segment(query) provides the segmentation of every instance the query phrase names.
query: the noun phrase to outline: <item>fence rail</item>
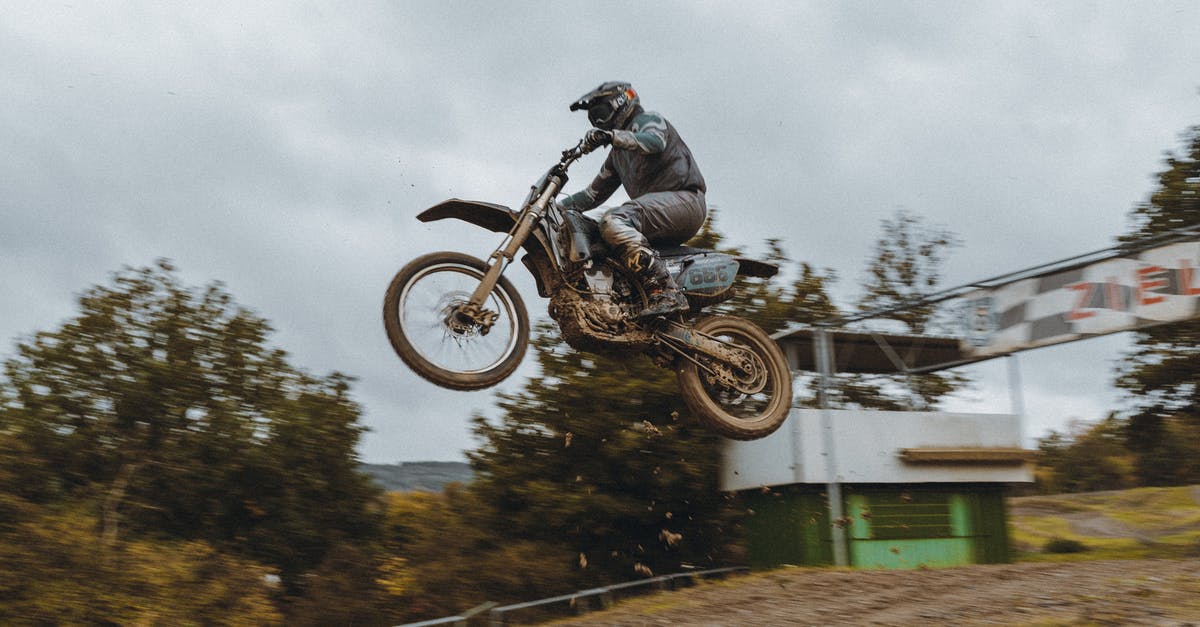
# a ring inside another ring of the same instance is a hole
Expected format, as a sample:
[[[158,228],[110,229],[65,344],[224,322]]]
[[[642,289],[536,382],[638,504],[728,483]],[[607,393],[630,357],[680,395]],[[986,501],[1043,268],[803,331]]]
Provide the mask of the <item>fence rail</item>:
[[[466,627],[473,617],[486,611],[489,627],[500,627],[508,624],[508,616],[513,613],[536,608],[545,608],[559,604],[567,604],[575,613],[585,613],[592,610],[592,600],[599,600],[598,609],[605,609],[612,605],[616,593],[639,588],[651,588],[655,590],[675,590],[682,586],[691,585],[694,580],[722,576],[737,572],[749,571],[748,567],[730,567],[698,571],[677,573],[583,590],[568,594],[532,601],[497,607],[495,603],[481,605],[460,615],[402,625],[399,627],[433,627],[447,625]]]

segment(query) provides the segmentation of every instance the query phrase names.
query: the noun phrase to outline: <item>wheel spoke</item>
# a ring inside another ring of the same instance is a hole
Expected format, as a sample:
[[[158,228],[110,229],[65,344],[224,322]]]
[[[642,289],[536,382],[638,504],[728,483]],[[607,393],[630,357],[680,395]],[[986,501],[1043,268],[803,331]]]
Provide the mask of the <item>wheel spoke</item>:
[[[771,373],[748,346],[753,340],[734,333],[725,332],[713,335],[716,339],[730,345],[739,347],[750,356],[746,370],[737,369],[725,363],[718,367],[722,372],[732,377],[736,384],[731,386],[725,384],[712,375],[703,375],[704,387],[710,397],[724,411],[734,418],[754,421],[759,419],[773,405],[776,383],[771,378]]]
[[[730,316],[710,316],[694,322],[693,330],[723,345],[724,358],[720,359],[705,355],[700,358],[703,364],[685,363],[679,369],[680,389],[690,409],[710,427],[722,435],[737,440],[750,440],[764,437],[776,431],[785,421],[790,410],[792,395],[792,378],[785,358],[778,346],[761,328],[747,320]]]
[[[451,324],[455,309],[466,304],[482,277],[480,270],[455,264],[442,264],[426,268],[412,279],[401,294],[398,302],[401,328],[418,355],[437,367],[451,372],[474,373],[491,369],[508,357],[517,344],[518,320],[511,301],[497,285],[482,307],[498,315],[495,321],[488,329],[470,321],[456,320]]]

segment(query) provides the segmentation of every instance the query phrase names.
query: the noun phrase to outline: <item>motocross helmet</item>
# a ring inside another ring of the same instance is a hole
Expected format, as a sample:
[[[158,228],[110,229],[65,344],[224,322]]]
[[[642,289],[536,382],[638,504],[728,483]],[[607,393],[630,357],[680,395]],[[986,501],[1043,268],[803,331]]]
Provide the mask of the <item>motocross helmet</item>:
[[[639,104],[639,97],[628,82],[610,81],[603,84],[581,97],[570,105],[571,112],[586,108],[589,120],[593,126],[606,130],[613,130],[622,127]]]

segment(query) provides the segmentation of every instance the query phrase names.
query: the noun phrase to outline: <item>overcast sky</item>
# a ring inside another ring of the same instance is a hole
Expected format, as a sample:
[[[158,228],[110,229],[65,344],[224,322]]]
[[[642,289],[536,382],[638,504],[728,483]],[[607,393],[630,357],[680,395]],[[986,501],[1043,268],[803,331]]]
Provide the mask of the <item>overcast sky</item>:
[[[422,225],[417,212],[450,196],[517,204],[528,187],[587,128],[585,116],[567,111],[568,103],[604,80],[630,80],[647,108],[664,113],[689,143],[709,184],[708,201],[722,212],[718,227],[733,242],[761,251],[764,238],[781,237],[792,256],[837,271],[843,305],[854,297],[881,220],[902,207],[958,234],[965,243],[948,259],[947,287],[1105,247],[1127,228],[1130,209],[1150,194],[1165,151],[1179,151],[1181,133],[1200,122],[1200,2],[543,2],[15,2],[0,0],[0,268],[0,356],[11,355],[16,339],[56,327],[76,311],[76,297],[124,266],[146,266],[161,256],[173,259],[190,286],[221,280],[238,301],[274,323],[272,343],[289,351],[295,365],[320,375],[336,369],[359,378],[354,390],[370,429],[360,449],[369,462],[460,459],[474,443],[467,420],[473,411],[493,415],[492,392],[454,393],[421,381],[392,354],[379,317],[384,289],[397,268],[420,253],[448,248],[487,257],[497,238],[458,221]],[[1111,378],[1127,339],[1117,336],[1021,354],[1028,436],[1120,407]],[[976,367],[977,389],[951,408],[1006,412],[1011,406],[1002,362]],[[569,191],[584,186],[600,165],[596,154],[578,164]],[[544,316],[545,302],[524,290],[532,314]]]

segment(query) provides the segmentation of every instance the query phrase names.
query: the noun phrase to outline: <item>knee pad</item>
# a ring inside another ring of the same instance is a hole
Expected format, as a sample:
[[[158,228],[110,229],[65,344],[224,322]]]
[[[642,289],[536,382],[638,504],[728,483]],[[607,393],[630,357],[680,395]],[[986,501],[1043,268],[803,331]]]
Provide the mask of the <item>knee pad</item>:
[[[611,247],[620,248],[637,245],[642,247],[648,243],[638,227],[637,220],[632,208],[623,206],[607,211],[602,217],[600,223],[601,238]]]
[[[631,246],[621,251],[621,261],[624,266],[637,275],[642,276],[650,274],[655,268],[657,257],[653,250],[642,246]]]

